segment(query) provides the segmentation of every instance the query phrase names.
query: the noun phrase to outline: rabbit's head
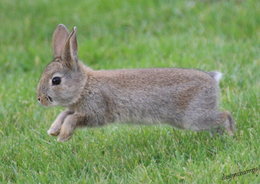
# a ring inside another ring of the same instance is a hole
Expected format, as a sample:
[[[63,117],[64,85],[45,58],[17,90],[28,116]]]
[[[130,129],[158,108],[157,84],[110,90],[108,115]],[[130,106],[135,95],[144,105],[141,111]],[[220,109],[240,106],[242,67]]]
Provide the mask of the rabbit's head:
[[[48,64],[43,73],[39,82],[37,90],[37,94],[38,100],[42,105],[49,106],[57,105],[66,106],[73,104],[79,97],[82,89],[86,80],[86,76],[82,70],[78,62],[77,53],[77,47],[76,28],[75,26],[70,34],[65,26],[60,24],[57,27],[53,34],[53,38],[52,42],[53,48],[54,58],[52,62]]]

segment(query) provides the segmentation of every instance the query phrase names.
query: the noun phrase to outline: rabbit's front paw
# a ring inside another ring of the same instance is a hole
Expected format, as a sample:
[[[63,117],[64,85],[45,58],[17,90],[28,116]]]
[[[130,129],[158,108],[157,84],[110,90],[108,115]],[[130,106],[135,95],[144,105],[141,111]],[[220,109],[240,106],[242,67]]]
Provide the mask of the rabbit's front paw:
[[[68,141],[71,137],[72,135],[72,131],[68,129],[65,128],[67,127],[63,127],[58,136],[58,137],[57,141],[62,142]]]
[[[49,130],[47,131],[48,135],[54,136],[58,136],[60,132],[60,127],[56,126],[51,126]]]
[[[51,126],[47,132],[50,135],[54,136],[58,136],[60,132],[61,128],[62,125],[65,120],[69,115],[73,113],[74,112],[68,111],[64,111],[62,112],[58,115],[56,119]]]
[[[58,134],[58,139],[56,139],[60,142],[64,142],[70,139],[73,133],[75,128],[76,128],[76,124],[72,123],[74,119],[72,115],[71,117],[66,119],[66,121],[62,124],[59,135]]]

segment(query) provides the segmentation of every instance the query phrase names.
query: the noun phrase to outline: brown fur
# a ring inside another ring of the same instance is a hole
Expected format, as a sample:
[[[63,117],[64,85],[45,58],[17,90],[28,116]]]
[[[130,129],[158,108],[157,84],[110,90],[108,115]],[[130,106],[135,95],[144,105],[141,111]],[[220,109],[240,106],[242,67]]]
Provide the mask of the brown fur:
[[[51,135],[58,135],[58,141],[67,141],[71,136],[75,128],[81,126],[99,126],[115,122],[143,123],[147,124],[162,123],[170,124],[175,127],[197,131],[204,130],[209,130],[220,127],[225,127],[229,134],[232,134],[234,130],[234,122],[231,116],[228,112],[220,112],[218,109],[218,81],[217,72],[205,72],[193,69],[167,68],[107,70],[97,71],[91,69],[87,67],[77,59],[77,51],[76,28],[70,33],[66,33],[67,29],[64,25],[59,25],[55,31],[53,38],[54,54],[55,58],[46,68],[42,76],[38,86],[38,100],[45,106],[56,105],[67,107],[67,110],[61,113],[52,125],[48,132]],[[61,84],[57,85],[53,85],[51,81],[54,76],[61,76]]]

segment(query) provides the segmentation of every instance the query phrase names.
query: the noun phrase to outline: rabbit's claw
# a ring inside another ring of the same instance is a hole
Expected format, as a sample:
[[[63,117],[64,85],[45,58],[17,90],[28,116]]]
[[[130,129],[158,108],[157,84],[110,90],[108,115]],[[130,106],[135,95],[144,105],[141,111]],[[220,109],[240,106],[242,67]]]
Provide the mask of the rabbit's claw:
[[[60,128],[56,127],[52,127],[47,131],[48,135],[54,136],[58,136],[60,132]]]

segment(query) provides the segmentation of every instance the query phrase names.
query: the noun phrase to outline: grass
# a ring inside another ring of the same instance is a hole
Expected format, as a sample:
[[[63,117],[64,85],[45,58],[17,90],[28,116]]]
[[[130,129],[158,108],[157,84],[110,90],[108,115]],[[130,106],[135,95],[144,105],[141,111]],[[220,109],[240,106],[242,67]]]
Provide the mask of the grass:
[[[260,2],[256,0],[243,1],[239,0],[226,1],[222,0],[175,1],[135,0],[130,1],[110,0],[68,1],[32,0],[18,1],[0,0],[0,18],[1,22],[0,37],[0,118],[0,183],[192,183],[260,183],[259,171],[223,181],[222,176],[260,166],[260,130],[259,126],[260,62]],[[212,138],[205,132],[198,133],[173,129],[167,126],[133,126],[117,124],[100,128],[78,130],[69,142],[59,144],[54,138],[47,135],[46,131],[61,108],[45,108],[38,105],[35,94],[35,89],[41,73],[46,64],[51,60],[51,34],[58,23],[63,23],[72,28],[75,24],[78,28],[79,48],[79,56],[86,64],[95,69],[166,67],[198,68],[209,71],[218,70],[224,72],[224,78],[221,82],[221,108],[231,111],[237,124],[237,131],[235,137],[219,136]]]

